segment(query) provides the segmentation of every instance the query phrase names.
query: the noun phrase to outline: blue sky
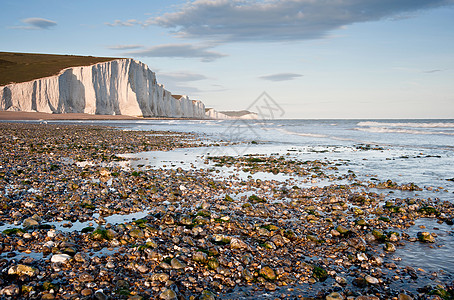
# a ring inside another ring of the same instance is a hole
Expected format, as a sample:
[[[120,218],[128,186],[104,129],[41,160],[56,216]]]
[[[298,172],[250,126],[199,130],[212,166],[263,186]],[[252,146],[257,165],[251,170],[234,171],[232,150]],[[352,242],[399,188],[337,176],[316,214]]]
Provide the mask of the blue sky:
[[[264,90],[284,109],[286,118],[454,118],[454,0],[316,0],[286,0],[228,1],[224,0],[170,1],[133,1],[2,0],[0,15],[0,51],[87,55],[98,56],[131,57],[144,62],[157,74],[158,81],[174,94],[185,94],[219,110],[239,110],[247,108]]]

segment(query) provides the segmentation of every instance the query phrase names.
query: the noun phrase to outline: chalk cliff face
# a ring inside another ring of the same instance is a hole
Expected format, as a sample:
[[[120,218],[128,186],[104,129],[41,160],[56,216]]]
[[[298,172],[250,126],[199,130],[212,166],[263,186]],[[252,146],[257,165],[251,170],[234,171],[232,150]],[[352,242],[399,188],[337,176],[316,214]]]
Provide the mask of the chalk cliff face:
[[[200,101],[191,100],[186,96],[175,97],[161,85],[157,83],[155,74],[143,63],[130,59],[120,59],[88,66],[67,68],[61,71],[58,75],[42,78],[27,82],[11,84],[0,87],[0,110],[21,111],[33,111],[51,113],[79,113],[113,115],[123,115],[153,117],[174,117],[205,118],[205,105]]]
[[[205,111],[206,118],[213,119],[227,119],[225,120],[234,119],[257,119],[259,118],[257,113],[245,111],[241,111],[235,112],[236,111],[224,112],[219,112],[212,108],[207,108]]]

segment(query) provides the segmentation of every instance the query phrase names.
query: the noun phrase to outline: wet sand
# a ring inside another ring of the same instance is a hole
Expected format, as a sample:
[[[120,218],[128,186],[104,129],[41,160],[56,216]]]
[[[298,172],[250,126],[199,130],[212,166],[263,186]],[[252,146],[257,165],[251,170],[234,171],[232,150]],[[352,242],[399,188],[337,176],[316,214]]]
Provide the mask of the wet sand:
[[[408,245],[420,244],[431,248],[442,247],[443,237],[436,234],[435,225],[451,228],[454,208],[452,203],[430,199],[392,197],[392,191],[419,191],[423,188],[410,184],[398,185],[391,181],[361,182],[353,172],[336,173],[339,164],[321,160],[300,162],[278,157],[206,157],[208,169],[156,169],[144,166],[132,167],[120,154],[203,146],[196,135],[168,132],[120,131],[108,127],[11,123],[0,123],[0,224],[4,229],[0,237],[0,297],[43,299],[276,299],[436,299],[452,295],[452,274],[429,272],[419,267],[402,264],[396,253]],[[294,176],[313,184],[310,188],[297,183],[290,186],[282,181],[215,177],[216,168],[230,167],[243,172],[262,172]],[[142,219],[130,220],[127,215],[148,211]],[[113,215],[121,220],[123,214],[128,221],[108,222]],[[320,180],[331,181],[331,185],[317,186]],[[70,229],[81,223],[88,224],[83,229]]]

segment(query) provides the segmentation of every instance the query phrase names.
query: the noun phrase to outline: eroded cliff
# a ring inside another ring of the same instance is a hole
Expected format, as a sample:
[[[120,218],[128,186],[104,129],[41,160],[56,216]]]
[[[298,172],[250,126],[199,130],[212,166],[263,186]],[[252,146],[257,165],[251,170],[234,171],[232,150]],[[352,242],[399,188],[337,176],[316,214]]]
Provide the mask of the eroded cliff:
[[[201,101],[191,100],[186,96],[175,97],[161,85],[157,83],[155,74],[143,63],[130,59],[118,59],[89,66],[75,67],[64,69],[57,75],[20,83],[14,83],[0,87],[0,109],[14,111],[33,111],[51,113],[80,113],[110,115],[124,115],[150,117],[172,117],[205,118],[205,106]]]

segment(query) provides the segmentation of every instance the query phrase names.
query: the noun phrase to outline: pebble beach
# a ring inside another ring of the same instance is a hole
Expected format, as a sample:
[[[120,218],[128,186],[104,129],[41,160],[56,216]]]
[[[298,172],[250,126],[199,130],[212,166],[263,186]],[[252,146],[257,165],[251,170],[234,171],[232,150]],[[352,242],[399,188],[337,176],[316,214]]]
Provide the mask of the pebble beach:
[[[205,167],[165,168],[135,163],[127,154],[156,151],[169,152],[179,149],[222,148],[229,143],[208,141],[196,134],[166,131],[121,130],[105,126],[0,122],[0,271],[0,298],[5,299],[349,299],[353,300],[378,299],[454,299],[454,272],[441,268],[429,269],[424,253],[435,251],[452,264],[454,206],[451,191],[443,186],[431,187],[384,178],[365,179],[347,160],[335,160],[327,156],[319,159],[303,160],[287,155],[201,155]],[[357,152],[382,151],[380,147],[360,146]],[[410,253],[422,253],[413,260]],[[226,168],[230,175],[219,175]]]

